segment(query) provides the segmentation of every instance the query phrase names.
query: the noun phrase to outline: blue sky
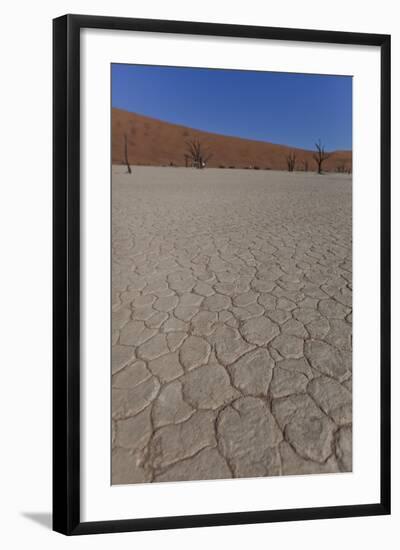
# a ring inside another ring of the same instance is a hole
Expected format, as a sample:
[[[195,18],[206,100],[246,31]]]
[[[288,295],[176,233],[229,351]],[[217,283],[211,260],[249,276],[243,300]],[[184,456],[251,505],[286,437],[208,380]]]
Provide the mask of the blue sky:
[[[314,144],[320,137],[327,150],[352,149],[352,78],[343,76],[309,75],[304,74],[183,68],[112,64],[112,106],[170,122],[212,132],[310,149],[314,149]]]

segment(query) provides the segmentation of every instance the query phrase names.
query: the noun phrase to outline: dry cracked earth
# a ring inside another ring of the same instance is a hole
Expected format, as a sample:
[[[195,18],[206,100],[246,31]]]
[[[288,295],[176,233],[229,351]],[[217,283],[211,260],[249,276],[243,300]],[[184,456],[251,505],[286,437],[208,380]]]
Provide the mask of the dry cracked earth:
[[[130,176],[122,166],[113,167],[112,196],[112,484],[345,472],[352,469],[352,408],[351,375],[352,306],[351,183],[350,176],[232,170],[134,167]]]

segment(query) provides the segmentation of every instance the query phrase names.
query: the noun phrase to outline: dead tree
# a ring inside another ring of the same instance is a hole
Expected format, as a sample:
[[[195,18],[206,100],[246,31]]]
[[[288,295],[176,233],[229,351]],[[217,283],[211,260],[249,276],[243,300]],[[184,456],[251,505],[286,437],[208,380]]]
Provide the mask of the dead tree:
[[[203,169],[206,165],[207,161],[213,156],[202,144],[198,139],[194,139],[186,142],[187,150],[187,156],[190,161],[191,159],[191,165],[198,169]]]
[[[294,170],[296,158],[296,154],[294,152],[290,152],[288,156],[286,158],[288,169],[289,172],[293,172]]]
[[[318,174],[322,174],[322,166],[325,161],[330,157],[330,154],[325,152],[325,148],[320,139],[319,139],[317,143],[315,143],[315,144],[317,151],[313,155],[314,160],[316,161],[318,170],[317,169]]]
[[[126,132],[124,135],[124,142],[125,148],[124,146],[125,159],[125,163],[127,167],[127,171],[130,175],[131,173],[131,168],[129,163],[128,154],[128,142]]]
[[[303,164],[304,172],[308,172],[309,168],[308,160],[306,158],[304,161],[303,159]]]

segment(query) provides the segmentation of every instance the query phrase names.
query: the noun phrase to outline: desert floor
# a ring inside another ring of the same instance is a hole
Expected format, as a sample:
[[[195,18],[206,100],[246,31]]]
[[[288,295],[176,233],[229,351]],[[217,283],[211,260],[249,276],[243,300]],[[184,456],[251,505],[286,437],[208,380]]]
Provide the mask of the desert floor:
[[[352,185],[350,176],[244,170],[133,167],[129,176],[123,166],[114,166],[112,182],[112,401],[113,431],[112,480],[113,484],[351,471],[351,426],[352,242]]]

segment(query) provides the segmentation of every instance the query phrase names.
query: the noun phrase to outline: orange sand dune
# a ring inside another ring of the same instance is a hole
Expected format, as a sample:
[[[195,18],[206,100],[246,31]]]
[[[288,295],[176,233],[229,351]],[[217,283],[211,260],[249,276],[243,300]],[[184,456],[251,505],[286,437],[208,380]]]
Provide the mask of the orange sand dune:
[[[138,114],[112,108],[112,161],[114,165],[124,163],[124,142],[126,133],[128,144],[128,155],[130,164],[135,165],[167,166],[172,164],[176,166],[185,166],[187,149],[186,141],[197,138],[212,155],[207,164],[211,167],[238,168],[258,167],[260,169],[287,170],[287,156],[293,151],[296,155],[295,170],[303,170],[308,162],[308,170],[315,171],[317,165],[313,159],[313,151],[309,151],[271,143],[221,135],[202,131],[158,120]],[[334,151],[323,166],[324,171],[351,170],[352,162],[352,151]]]

